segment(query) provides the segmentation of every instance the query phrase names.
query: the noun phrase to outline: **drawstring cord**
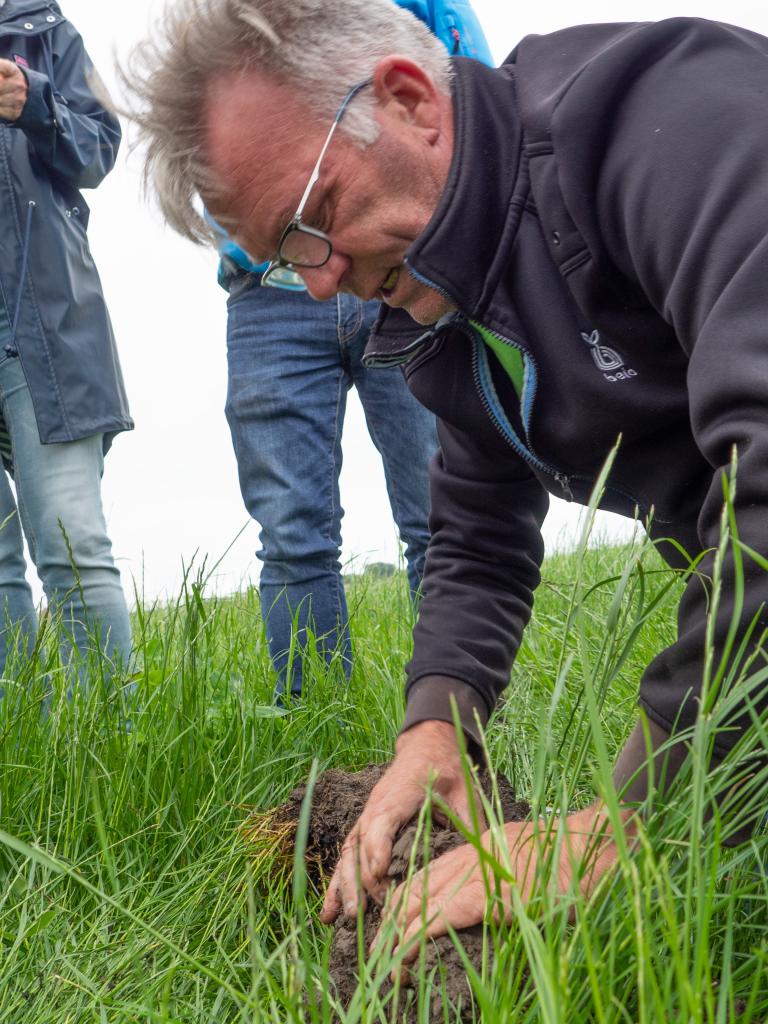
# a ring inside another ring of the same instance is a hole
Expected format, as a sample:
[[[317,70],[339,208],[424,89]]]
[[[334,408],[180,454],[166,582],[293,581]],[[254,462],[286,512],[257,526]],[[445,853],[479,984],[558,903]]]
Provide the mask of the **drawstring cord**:
[[[48,76],[53,94],[56,95],[56,89],[51,46],[51,42],[47,33],[42,35],[42,47]]]
[[[23,292],[28,266],[29,253],[33,212],[36,205],[35,201],[29,200],[22,254],[22,267],[14,314],[11,329],[11,343],[14,349],[16,348],[16,336],[21,306]]]
[[[4,348],[10,355],[9,348],[17,355],[16,338],[24,288],[28,267],[33,212],[36,205],[35,200],[29,200],[28,205],[22,252],[21,272],[13,319],[11,326],[11,345]],[[56,91],[52,53],[49,36],[46,32],[42,37],[42,47],[49,80],[54,96]]]

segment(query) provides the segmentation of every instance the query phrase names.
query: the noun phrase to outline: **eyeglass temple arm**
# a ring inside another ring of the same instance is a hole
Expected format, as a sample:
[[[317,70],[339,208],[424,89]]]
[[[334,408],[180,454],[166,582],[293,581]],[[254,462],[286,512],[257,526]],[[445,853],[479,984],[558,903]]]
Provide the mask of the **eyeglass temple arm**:
[[[315,165],[293,220],[300,220],[312,189],[318,180],[322,162],[337,128],[351,102],[360,91],[373,83],[373,79],[369,78],[353,87],[344,98]]]

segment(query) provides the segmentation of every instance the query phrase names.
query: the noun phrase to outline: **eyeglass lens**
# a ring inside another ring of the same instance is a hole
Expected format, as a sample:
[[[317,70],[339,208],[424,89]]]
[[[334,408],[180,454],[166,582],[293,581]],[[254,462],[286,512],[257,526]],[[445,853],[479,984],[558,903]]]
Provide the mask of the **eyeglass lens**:
[[[265,271],[261,279],[262,286],[272,287],[292,291],[306,291],[306,285],[298,272],[282,266],[276,265],[271,269]]]
[[[285,236],[280,247],[280,257],[282,261],[293,266],[304,267],[318,267],[324,265],[330,257],[331,251],[331,241],[326,237],[306,231],[299,225],[295,225]]]

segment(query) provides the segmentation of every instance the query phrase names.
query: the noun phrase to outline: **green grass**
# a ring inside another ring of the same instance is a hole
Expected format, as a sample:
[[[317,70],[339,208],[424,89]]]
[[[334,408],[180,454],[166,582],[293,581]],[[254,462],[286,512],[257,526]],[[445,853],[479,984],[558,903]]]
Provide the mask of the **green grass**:
[[[284,715],[271,707],[272,678],[255,591],[228,599],[206,599],[202,585],[190,581],[175,606],[138,609],[135,630],[142,668],[134,681],[138,708],[107,680],[69,701],[52,636],[0,702],[0,1022],[10,1024],[297,1022],[334,1020],[324,967],[330,934],[316,921],[317,895],[308,890],[303,872],[247,845],[239,829],[252,809],[272,808],[313,771],[333,765],[355,769],[390,756],[403,709],[402,676],[410,645],[410,613],[405,579],[353,579],[350,589],[356,667],[350,687],[343,686],[341,667],[309,657],[309,697]],[[735,851],[723,848],[720,816],[707,817],[711,783],[701,765],[719,719],[716,709],[704,716],[691,739],[694,755],[666,808],[649,814],[636,849],[624,851],[618,869],[586,906],[577,894],[557,900],[543,876],[535,904],[508,926],[491,930],[496,961],[474,984],[485,1022],[756,1022],[768,1019],[768,842],[763,835]],[[601,547],[550,557],[511,685],[487,735],[492,758],[536,808],[582,806],[602,791],[611,805],[610,763],[635,720],[637,682],[646,662],[674,636],[674,612],[680,585],[649,549]],[[346,1024],[376,1024],[392,1019],[375,990],[389,963],[376,962]],[[768,779],[762,767],[740,798],[768,809]],[[736,778],[737,760],[721,768],[722,779]],[[764,723],[757,723],[753,744],[765,743]],[[733,694],[750,681],[733,679]],[[306,1001],[307,989],[326,996]]]

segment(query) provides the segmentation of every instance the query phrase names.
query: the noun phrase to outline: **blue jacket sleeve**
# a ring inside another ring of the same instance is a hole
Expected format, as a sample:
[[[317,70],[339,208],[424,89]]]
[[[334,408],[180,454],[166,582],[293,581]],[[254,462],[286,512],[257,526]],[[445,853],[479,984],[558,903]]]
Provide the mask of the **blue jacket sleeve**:
[[[55,82],[47,75],[31,69],[23,69],[29,83],[29,95],[21,115],[15,123],[25,134],[38,157],[56,174],[76,188],[96,188],[114,166],[121,139],[121,130],[118,118],[105,108],[102,97],[96,95],[100,80],[76,31],[65,21],[53,36],[53,53],[50,65],[55,77]]]
[[[451,55],[470,57],[491,66],[495,65],[487,40],[470,0],[396,0],[398,5],[408,10],[427,25],[446,47]]]

